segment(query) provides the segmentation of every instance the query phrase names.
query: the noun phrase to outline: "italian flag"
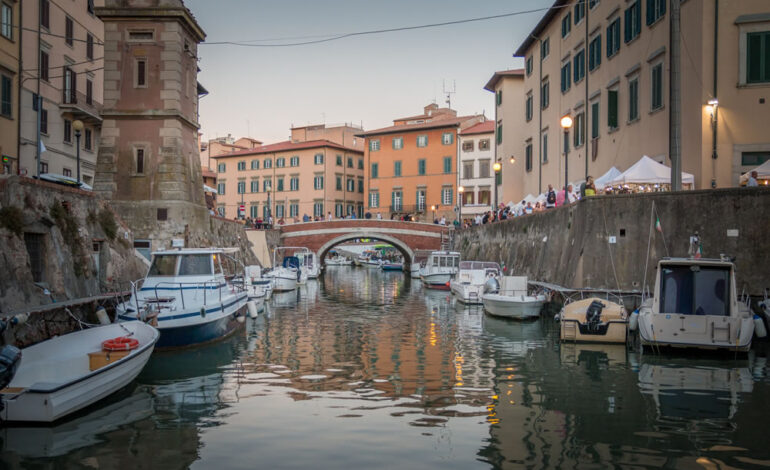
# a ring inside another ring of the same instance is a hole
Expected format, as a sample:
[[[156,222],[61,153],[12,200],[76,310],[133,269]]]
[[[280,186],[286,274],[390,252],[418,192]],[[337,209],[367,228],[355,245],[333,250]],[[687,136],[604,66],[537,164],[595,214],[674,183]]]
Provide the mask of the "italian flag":
[[[655,224],[655,228],[658,232],[662,233],[663,232],[659,217],[657,217],[656,220]]]

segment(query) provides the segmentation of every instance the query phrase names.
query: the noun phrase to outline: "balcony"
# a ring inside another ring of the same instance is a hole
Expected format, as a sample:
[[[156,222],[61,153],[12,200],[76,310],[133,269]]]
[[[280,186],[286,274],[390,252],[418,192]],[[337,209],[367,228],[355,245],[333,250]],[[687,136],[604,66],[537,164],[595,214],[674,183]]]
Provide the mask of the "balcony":
[[[92,100],[90,104],[87,101],[86,95],[80,92],[75,92],[71,90],[63,90],[62,97],[62,102],[59,107],[62,111],[71,113],[74,119],[79,119],[85,122],[93,124],[98,124],[102,122],[101,114],[102,108],[102,104]]]
[[[429,210],[429,206],[421,205],[405,205],[401,204],[403,205],[387,206],[386,208],[390,213],[403,214],[415,214],[424,213]]]

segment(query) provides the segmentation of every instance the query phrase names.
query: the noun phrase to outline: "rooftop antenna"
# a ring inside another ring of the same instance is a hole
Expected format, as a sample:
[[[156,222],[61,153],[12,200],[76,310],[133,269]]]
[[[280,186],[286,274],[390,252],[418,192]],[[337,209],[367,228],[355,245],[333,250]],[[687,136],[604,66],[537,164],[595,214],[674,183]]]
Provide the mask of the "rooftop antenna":
[[[451,95],[455,93],[456,93],[456,82],[457,81],[453,80],[452,87],[451,91],[447,89],[445,81],[442,81],[443,92],[446,96],[446,98],[445,102],[450,110],[451,108]]]

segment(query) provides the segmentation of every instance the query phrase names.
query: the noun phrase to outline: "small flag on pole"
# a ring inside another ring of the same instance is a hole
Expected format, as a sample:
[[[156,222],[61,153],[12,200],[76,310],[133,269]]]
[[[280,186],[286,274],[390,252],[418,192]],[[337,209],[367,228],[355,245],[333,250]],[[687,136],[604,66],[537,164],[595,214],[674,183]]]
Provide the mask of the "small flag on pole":
[[[659,217],[657,219],[656,217],[655,228],[656,230],[661,233],[663,232]]]
[[[42,140],[40,140],[39,143],[39,149],[41,154],[45,152],[47,150]]]
[[[699,243],[698,246],[697,250],[694,257],[696,259],[700,259],[702,256],[702,244]]]

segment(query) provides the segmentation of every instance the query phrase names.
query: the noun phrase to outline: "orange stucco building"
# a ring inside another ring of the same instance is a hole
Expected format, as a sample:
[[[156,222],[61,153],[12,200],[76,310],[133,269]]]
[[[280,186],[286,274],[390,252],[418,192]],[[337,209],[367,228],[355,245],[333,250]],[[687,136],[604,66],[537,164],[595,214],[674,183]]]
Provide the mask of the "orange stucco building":
[[[478,115],[458,117],[456,111],[433,104],[425,107],[422,115],[395,119],[393,126],[357,134],[366,139],[365,156],[367,171],[365,191],[367,211],[385,218],[398,217],[405,214],[411,214],[421,221],[429,221],[444,216],[449,220],[453,220],[457,204],[458,168],[458,132],[484,120],[484,116]]]

